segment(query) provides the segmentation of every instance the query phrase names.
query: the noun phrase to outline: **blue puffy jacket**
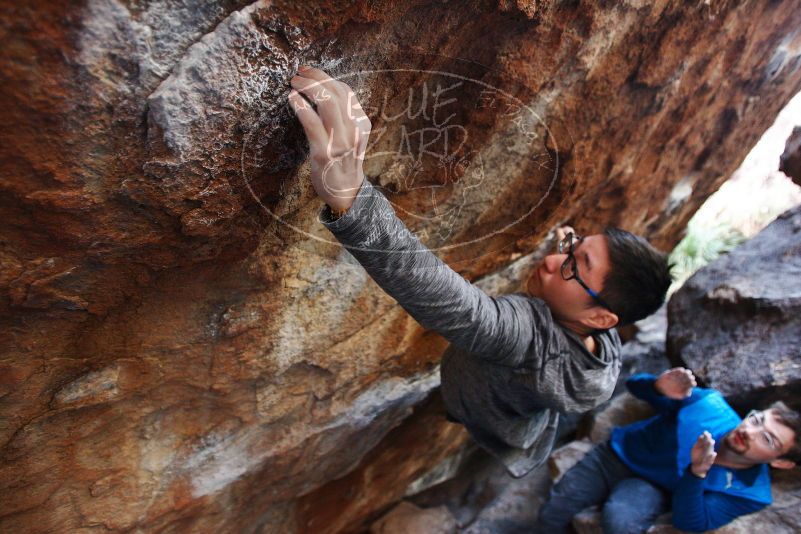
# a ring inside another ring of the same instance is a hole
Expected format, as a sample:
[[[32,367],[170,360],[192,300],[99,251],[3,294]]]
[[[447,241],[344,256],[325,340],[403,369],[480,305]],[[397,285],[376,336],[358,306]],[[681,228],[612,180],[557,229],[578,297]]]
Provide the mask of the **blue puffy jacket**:
[[[672,512],[674,525],[681,530],[700,532],[717,528],[742,515],[752,513],[772,503],[769,470],[765,463],[745,469],[734,469],[713,465],[705,478],[695,477],[690,470],[692,446],[704,430],[709,431],[719,448],[725,434],[737,426],[742,420],[718,391],[702,388],[694,388],[691,396],[683,400],[672,400],[658,393],[654,387],[656,377],[649,374],[639,374],[630,378],[626,385],[633,395],[650,403],[658,413],[654,417],[613,430],[611,446],[625,464],[640,476],[672,492]]]

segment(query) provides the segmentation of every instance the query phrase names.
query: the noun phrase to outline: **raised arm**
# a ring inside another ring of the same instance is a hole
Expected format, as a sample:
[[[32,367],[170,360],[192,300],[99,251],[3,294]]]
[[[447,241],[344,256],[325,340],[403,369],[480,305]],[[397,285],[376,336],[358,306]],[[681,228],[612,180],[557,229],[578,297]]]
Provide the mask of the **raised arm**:
[[[387,199],[365,179],[362,167],[367,139],[372,127],[350,86],[332,79],[320,69],[304,68],[291,81],[294,90],[289,93],[289,101],[303,126],[309,142],[313,187],[326,204],[321,220],[362,264],[373,279],[421,324],[440,333],[451,342],[470,351],[487,355],[499,363],[514,365],[523,358],[533,335],[531,306],[523,295],[493,298],[472,285],[446,265],[416,239],[396,216]],[[300,93],[317,105],[316,111]]]
[[[362,265],[375,282],[423,326],[436,331],[452,343],[466,350],[483,355],[500,364],[517,365],[521,362],[533,338],[535,317],[527,298],[520,295],[491,297],[467,281],[425,247],[406,227],[396,215],[390,203],[382,193],[365,180],[353,205],[343,216],[334,219],[328,206],[321,211],[321,221]]]
[[[690,532],[703,532],[721,527],[742,515],[753,513],[767,506],[758,502],[738,497],[726,495],[720,493],[704,491],[704,479],[693,474],[689,466],[684,473],[673,493],[672,502],[672,522],[676,528]]]

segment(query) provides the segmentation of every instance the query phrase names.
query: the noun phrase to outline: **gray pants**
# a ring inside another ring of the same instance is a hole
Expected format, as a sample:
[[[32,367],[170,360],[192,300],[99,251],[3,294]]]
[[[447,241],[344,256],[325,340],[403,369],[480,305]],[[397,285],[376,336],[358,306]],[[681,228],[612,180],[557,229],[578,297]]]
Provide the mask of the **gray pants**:
[[[567,528],[575,514],[590,506],[603,503],[602,526],[604,534],[631,534],[645,532],[658,516],[669,509],[669,493],[645,480],[636,476],[618,457],[607,442],[597,446],[565,474],[551,490],[549,498],[540,510],[537,526],[533,532],[551,534],[567,532]]]

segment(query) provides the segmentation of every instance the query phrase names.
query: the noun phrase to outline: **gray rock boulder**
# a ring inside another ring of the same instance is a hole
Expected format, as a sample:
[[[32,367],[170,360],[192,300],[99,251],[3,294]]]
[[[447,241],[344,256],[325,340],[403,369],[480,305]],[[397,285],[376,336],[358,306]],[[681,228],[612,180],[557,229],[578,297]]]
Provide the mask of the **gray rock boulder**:
[[[779,170],[792,179],[794,183],[801,185],[801,126],[796,126],[786,142],[784,153],[781,155],[780,160]]]
[[[797,399],[801,388],[801,362],[798,357],[801,341],[801,207],[795,207],[780,216],[755,237],[696,273],[671,298],[668,309],[668,328],[667,351],[672,364],[690,367],[706,386],[721,390],[738,408],[766,403],[778,397],[788,400]]]
[[[397,505],[391,511],[373,524],[370,528],[370,534],[406,534],[412,532],[424,532],[432,534],[455,534],[457,527],[456,521],[445,506],[427,509],[420,508],[406,501],[402,501]]]

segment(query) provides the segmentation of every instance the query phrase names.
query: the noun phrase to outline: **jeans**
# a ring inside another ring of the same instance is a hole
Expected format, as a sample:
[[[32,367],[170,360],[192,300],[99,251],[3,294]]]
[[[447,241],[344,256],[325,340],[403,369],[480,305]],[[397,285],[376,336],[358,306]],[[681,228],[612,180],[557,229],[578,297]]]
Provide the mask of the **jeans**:
[[[669,493],[634,474],[619,458],[607,442],[593,448],[582,460],[569,470],[551,490],[549,497],[540,510],[535,533],[554,534],[567,532],[567,528],[576,514],[590,506],[604,503],[602,511],[602,529],[605,534],[632,534],[645,532],[658,516],[669,509]]]

